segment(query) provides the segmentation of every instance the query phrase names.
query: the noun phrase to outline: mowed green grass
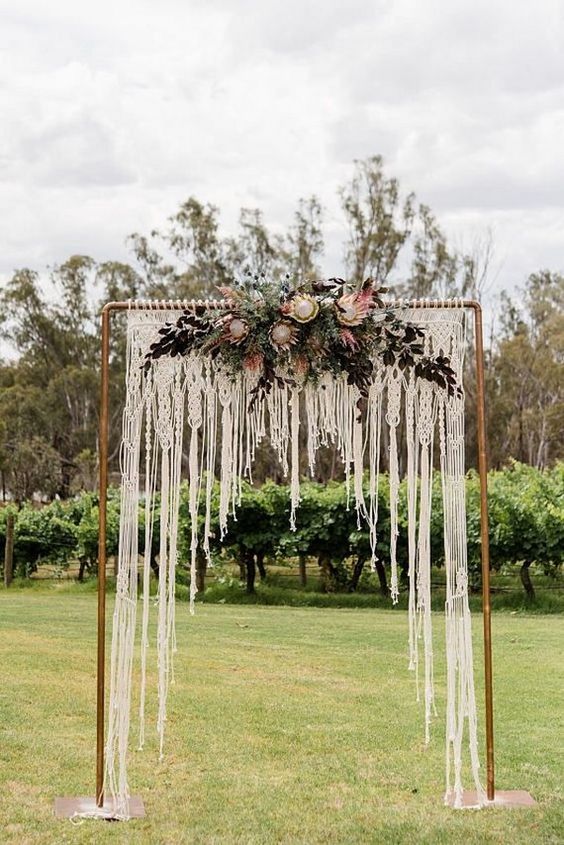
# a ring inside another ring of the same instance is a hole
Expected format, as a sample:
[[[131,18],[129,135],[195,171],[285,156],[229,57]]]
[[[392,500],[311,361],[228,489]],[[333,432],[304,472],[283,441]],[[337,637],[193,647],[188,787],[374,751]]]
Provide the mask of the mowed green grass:
[[[423,746],[423,710],[415,701],[413,680],[406,667],[406,614],[396,611],[203,605],[192,618],[183,602],[177,608],[176,686],[171,687],[165,761],[159,764],[155,734],[151,727],[145,752],[131,752],[130,785],[145,800],[147,819],[119,824],[89,820],[77,825],[54,819],[52,808],[55,796],[93,793],[95,737],[95,594],[55,585],[41,589],[0,591],[0,639],[2,678],[0,693],[0,843],[34,843],[272,843],[502,843],[564,843],[564,660],[564,618],[499,614],[494,617],[497,781],[500,789],[525,788],[539,801],[537,809],[455,811],[442,806],[444,767],[444,672],[442,615],[435,615],[438,710],[431,747]],[[481,618],[476,615],[474,633],[479,701],[482,714]],[[150,720],[154,717],[154,685],[150,685]]]

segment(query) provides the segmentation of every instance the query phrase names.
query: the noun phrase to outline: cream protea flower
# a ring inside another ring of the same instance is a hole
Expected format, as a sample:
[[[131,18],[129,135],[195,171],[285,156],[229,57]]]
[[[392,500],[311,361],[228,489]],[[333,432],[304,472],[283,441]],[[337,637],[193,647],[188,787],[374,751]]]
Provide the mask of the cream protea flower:
[[[287,320],[279,320],[270,328],[270,341],[275,348],[281,351],[289,351],[292,345],[296,344],[298,333],[297,327]]]
[[[319,311],[319,304],[315,298],[307,294],[297,294],[291,301],[291,310],[288,312],[290,317],[301,323],[306,323],[314,319],[317,315]]]
[[[247,322],[238,317],[233,317],[226,323],[224,335],[224,339],[235,345],[243,341],[247,336],[249,332],[249,326]]]
[[[336,302],[337,318],[341,324],[349,326],[357,326],[363,321],[370,311],[372,306],[372,296],[366,296],[362,293],[353,293],[345,294]]]

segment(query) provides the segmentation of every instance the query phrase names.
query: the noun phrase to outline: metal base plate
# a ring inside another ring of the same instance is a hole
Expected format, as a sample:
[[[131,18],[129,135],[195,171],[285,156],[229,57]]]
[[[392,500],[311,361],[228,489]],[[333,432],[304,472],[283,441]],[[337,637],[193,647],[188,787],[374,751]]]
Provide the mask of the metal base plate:
[[[86,797],[60,797],[55,799],[54,808],[55,816],[60,819],[75,817],[92,818],[99,818],[109,820],[117,820],[114,811],[114,803],[112,798],[106,798],[102,807],[98,807],[93,797],[88,796]],[[145,811],[142,799],[138,796],[130,796],[129,803],[130,819],[145,818]]]
[[[490,807],[501,808],[532,807],[537,805],[537,803],[528,791],[522,790],[497,790],[493,801],[488,801],[482,806],[486,808]],[[476,791],[465,791],[463,793],[462,808],[478,808],[478,800]],[[453,806],[453,798],[449,802],[450,806]]]

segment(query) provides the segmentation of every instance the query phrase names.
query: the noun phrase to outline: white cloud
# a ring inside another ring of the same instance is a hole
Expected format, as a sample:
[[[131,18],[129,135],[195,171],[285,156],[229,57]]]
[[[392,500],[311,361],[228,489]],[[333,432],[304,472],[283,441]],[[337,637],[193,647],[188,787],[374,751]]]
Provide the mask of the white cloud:
[[[101,1],[90,7],[58,0],[4,2],[0,57],[0,209],[3,221],[2,274],[24,264],[39,268],[65,259],[71,252],[88,253],[99,259],[126,257],[126,234],[160,225],[190,193],[219,205],[227,230],[234,228],[240,206],[261,206],[274,230],[286,227],[299,197],[316,192],[327,208],[327,270],[339,270],[343,229],[335,188],[350,176],[352,159],[383,152],[390,171],[434,209],[453,238],[469,241],[491,227],[502,264],[498,284],[511,287],[540,265],[564,270],[564,165],[560,150],[564,124],[563,6],[558,0],[538,0],[535,6],[519,1],[454,0],[450,4],[428,0],[361,0],[314,2],[310,0],[165,0],[158,4],[141,0]]]

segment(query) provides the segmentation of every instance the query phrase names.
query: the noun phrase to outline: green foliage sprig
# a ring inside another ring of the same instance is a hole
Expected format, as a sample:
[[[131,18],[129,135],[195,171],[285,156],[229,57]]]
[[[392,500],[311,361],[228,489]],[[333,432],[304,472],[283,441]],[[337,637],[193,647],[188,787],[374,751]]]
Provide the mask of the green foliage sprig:
[[[253,402],[269,393],[275,383],[295,385],[297,379],[316,382],[326,373],[337,375],[346,374],[348,383],[357,387],[361,396],[366,396],[377,361],[386,366],[397,366],[401,371],[413,369],[416,377],[429,380],[452,395],[461,390],[447,356],[427,356],[424,351],[424,329],[401,319],[385,303],[381,296],[388,291],[370,277],[358,286],[353,286],[339,278],[303,282],[291,287],[289,276],[279,285],[263,276],[253,276],[240,286],[218,288],[228,304],[226,309],[220,316],[208,309],[198,312],[185,310],[174,323],[167,323],[159,332],[160,336],[151,346],[145,361],[145,369],[150,369],[151,362],[164,356],[177,357],[196,351],[220,359],[227,370],[235,373],[245,369],[258,375]]]

